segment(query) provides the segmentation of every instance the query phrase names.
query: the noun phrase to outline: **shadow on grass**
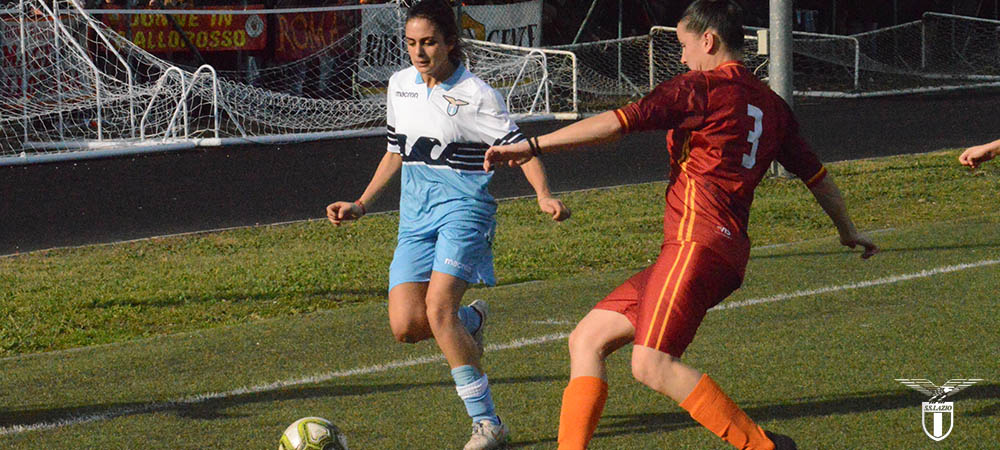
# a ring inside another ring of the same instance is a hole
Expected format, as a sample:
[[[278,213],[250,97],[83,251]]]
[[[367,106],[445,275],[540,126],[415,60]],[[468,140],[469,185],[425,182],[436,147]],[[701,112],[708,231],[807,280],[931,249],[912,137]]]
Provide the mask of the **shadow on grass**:
[[[819,417],[831,415],[864,413],[905,408],[919,408],[922,402],[926,401],[927,397],[913,390],[896,391],[854,393],[835,398],[811,398],[797,399],[778,404],[743,407],[750,417],[759,422],[779,421],[811,417]],[[604,415],[594,437],[658,433],[700,426],[685,412],[666,412],[623,415]],[[975,385],[962,392],[954,401],[971,400],[1000,400],[1000,384]],[[1000,401],[978,410],[970,411],[963,414],[975,417],[991,417],[1000,414]],[[555,443],[557,438],[553,438],[530,441],[514,442],[508,445],[512,448],[525,447],[546,443]],[[649,395],[655,394],[650,390]]]
[[[865,166],[855,169],[838,168],[835,173],[839,177],[843,177],[861,175],[869,175],[873,173],[883,174],[891,172],[910,172],[918,170],[928,170],[933,169],[933,174],[937,175],[947,170],[953,170],[963,174],[968,172],[968,170],[950,161],[932,162],[920,161],[919,163],[913,164],[886,167],[881,165],[870,167]]]
[[[14,410],[0,410],[0,428],[41,426],[45,427],[66,422],[86,422],[106,420],[125,416],[154,413],[173,413],[182,418],[201,420],[211,420],[234,417],[223,410],[231,407],[252,404],[263,404],[280,401],[357,396],[380,394],[426,388],[455,389],[452,381],[444,379],[440,382],[375,384],[335,384],[328,382],[319,385],[295,386],[241,394],[220,394],[214,399],[210,393],[201,398],[193,396],[179,401],[115,403],[74,407],[18,411]],[[563,376],[532,376],[490,379],[492,386],[512,384],[560,381]]]
[[[282,299],[293,297],[307,297],[312,298],[319,297],[341,299],[372,298],[384,298],[387,290],[379,288],[369,289],[317,289],[302,291],[280,291],[272,293],[221,291],[209,294],[195,295],[178,294],[159,297],[145,297],[141,299],[131,298],[96,298],[81,306],[92,309],[105,309],[115,307],[169,307],[190,304],[204,304],[217,303],[223,300],[234,303],[249,303]]]

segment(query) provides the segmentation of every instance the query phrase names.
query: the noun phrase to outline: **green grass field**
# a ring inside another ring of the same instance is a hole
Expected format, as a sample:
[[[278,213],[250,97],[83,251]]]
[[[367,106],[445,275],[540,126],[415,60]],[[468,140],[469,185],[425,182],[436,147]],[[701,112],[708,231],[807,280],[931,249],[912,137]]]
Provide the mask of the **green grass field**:
[[[388,329],[383,299],[398,216],[384,213],[338,229],[320,221],[35,253],[0,260],[0,448],[275,448],[282,429],[300,416],[317,415],[332,419],[346,432],[352,449],[458,449],[467,439],[469,424],[435,343],[395,344]],[[972,174],[957,165],[953,151],[830,164],[859,227],[870,231],[884,251],[868,262],[835,243],[833,228],[799,182],[769,178],[759,187],[750,229],[755,245],[744,286],[726,301],[729,307],[710,312],[684,359],[712,376],[763,426],[795,437],[803,449],[997,448],[1000,441],[1000,309],[996,297],[1000,276],[1000,169],[993,163]],[[499,287],[472,289],[465,298],[486,298],[491,304],[486,365],[501,416],[513,427],[512,448],[554,448],[560,398],[569,374],[565,335],[601,296],[653,258],[660,242],[663,183],[563,194],[575,217],[556,225],[537,212],[533,199],[501,202],[496,252]],[[593,449],[729,448],[670,401],[632,381],[627,348],[610,358],[610,396]],[[922,431],[920,403],[927,397],[898,383],[895,378],[926,378],[939,385],[952,378],[981,378],[985,380],[955,396],[954,431],[942,442],[933,442]]]

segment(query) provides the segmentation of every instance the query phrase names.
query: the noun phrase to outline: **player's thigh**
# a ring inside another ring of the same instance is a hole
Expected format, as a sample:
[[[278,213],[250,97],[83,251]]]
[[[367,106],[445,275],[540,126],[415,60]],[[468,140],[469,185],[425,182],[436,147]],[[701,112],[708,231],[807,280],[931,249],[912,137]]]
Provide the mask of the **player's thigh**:
[[[488,285],[495,285],[492,245],[495,228],[495,223],[468,220],[451,222],[443,226],[438,230],[433,267],[433,271],[451,275],[461,279],[470,284],[481,283]]]
[[[428,282],[407,282],[395,285],[389,292],[388,311],[390,327],[397,340],[405,342],[414,342],[428,338],[431,333],[427,317],[425,300],[428,289]]]
[[[634,334],[634,327],[626,316],[618,312],[595,308],[588,313],[577,325],[569,337],[570,354],[578,352],[597,353],[599,357],[604,358],[628,343],[632,342]]]
[[[429,283],[435,257],[436,235],[433,231],[429,232],[414,232],[401,230],[397,238],[397,242],[389,272],[389,287],[390,293],[399,285],[403,283]]]
[[[639,305],[635,341],[637,345],[656,349],[679,358],[693,338],[707,311],[731,294],[740,284],[740,276],[718,254],[704,246],[690,242],[664,245],[645,285]]]
[[[429,283],[415,282],[408,282],[395,285],[389,294],[388,307],[390,319],[397,317],[401,319],[411,317],[423,317],[426,323],[426,307],[425,300],[428,289]]]
[[[651,266],[635,274],[613,290],[595,305],[594,309],[580,322],[570,337],[570,353],[578,352],[598,352],[603,358],[634,339],[638,317],[638,305],[648,279],[656,266]]]

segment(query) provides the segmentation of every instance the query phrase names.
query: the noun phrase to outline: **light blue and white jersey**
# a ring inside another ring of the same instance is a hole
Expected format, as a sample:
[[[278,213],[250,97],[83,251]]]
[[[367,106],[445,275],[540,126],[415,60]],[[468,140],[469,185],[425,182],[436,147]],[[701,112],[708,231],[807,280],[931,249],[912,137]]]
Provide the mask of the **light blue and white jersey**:
[[[509,116],[504,101],[497,91],[460,65],[451,77],[432,88],[427,87],[416,68],[412,67],[397,72],[389,79],[387,106],[388,151],[402,154],[400,213],[400,232],[430,229],[455,220],[470,220],[486,223],[493,222],[496,209],[496,202],[487,189],[493,173],[483,170],[484,155],[489,146],[518,142],[525,139]]]

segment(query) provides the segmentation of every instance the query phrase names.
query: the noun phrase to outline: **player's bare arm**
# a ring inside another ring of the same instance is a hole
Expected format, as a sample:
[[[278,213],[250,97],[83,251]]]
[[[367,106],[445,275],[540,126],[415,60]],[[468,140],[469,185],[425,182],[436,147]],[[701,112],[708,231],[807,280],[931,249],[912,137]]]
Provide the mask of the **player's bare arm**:
[[[539,150],[545,152],[559,151],[589,144],[595,144],[617,140],[621,135],[621,125],[613,111],[608,111],[598,115],[576,122],[553,132],[534,138]],[[494,165],[502,166],[506,164],[513,167],[526,163],[534,156],[531,144],[528,140],[509,145],[491,147],[485,154],[484,169],[489,170]]]
[[[571,214],[570,210],[564,205],[562,201],[552,195],[549,188],[546,175],[544,170],[544,166],[539,158],[531,158],[531,160],[520,165],[526,178],[535,190],[538,203],[541,211],[551,216],[554,221],[562,221],[569,218]]]
[[[859,245],[863,247],[862,259],[868,259],[880,250],[868,236],[858,231],[850,217],[841,194],[831,175],[827,174],[823,179],[811,186],[810,190],[827,215],[831,218],[839,233],[841,243],[852,249]]]
[[[973,169],[977,168],[981,164],[991,160],[1000,154],[1000,139],[989,143],[971,147],[966,149],[958,158],[960,163]]]
[[[392,180],[402,167],[402,157],[399,153],[386,152],[375,172],[369,184],[359,199],[354,202],[339,201],[329,204],[326,209],[328,219],[334,226],[339,226],[345,221],[358,219],[367,213],[367,205],[371,205],[386,185]]]

